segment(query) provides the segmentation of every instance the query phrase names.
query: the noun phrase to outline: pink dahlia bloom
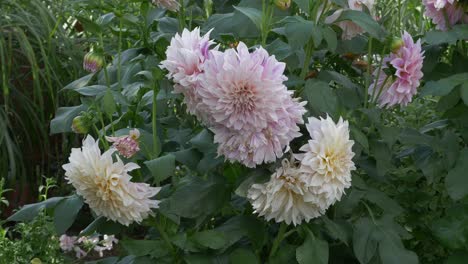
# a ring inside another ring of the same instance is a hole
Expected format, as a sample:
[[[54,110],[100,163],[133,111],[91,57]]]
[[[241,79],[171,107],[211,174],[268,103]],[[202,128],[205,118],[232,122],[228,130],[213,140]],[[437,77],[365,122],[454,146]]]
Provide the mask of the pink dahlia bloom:
[[[377,100],[381,107],[385,106],[390,107],[398,104],[405,106],[412,101],[412,97],[417,93],[417,89],[420,84],[420,80],[423,76],[422,69],[424,57],[421,47],[420,39],[415,44],[410,34],[406,32],[402,35],[403,43],[399,49],[384,59],[381,72],[378,80],[374,81],[369,87],[368,91],[370,95],[378,96]],[[396,71],[393,75],[388,76],[385,72],[388,71],[385,69]],[[378,76],[378,70],[375,70],[374,76]]]
[[[159,7],[165,8],[171,11],[178,11],[180,7],[178,0],[152,0],[152,2],[153,4],[158,6]]]
[[[464,11],[462,6],[454,0],[423,0],[423,4],[425,5],[425,15],[430,18],[435,25],[437,29],[445,31],[454,25],[460,22],[464,23]],[[446,25],[448,21],[449,25]]]
[[[74,247],[77,242],[77,237],[75,236],[68,236],[64,234],[62,235],[61,235],[59,240],[60,242],[60,247],[63,251],[67,252],[72,251]]]
[[[121,155],[127,158],[131,158],[134,155],[140,150],[139,146],[139,142],[138,140],[140,136],[140,133],[138,129],[134,129],[129,132],[129,135],[127,135],[119,137],[107,137],[106,135],[106,140],[110,142],[113,142],[113,147],[115,147],[119,153]]]
[[[205,62],[204,71],[198,92],[204,106],[212,118],[214,125],[210,128],[215,134],[215,142],[219,143],[218,154],[223,156],[232,161],[238,161],[249,167],[253,167],[264,162],[270,162],[283,155],[283,151],[290,141],[296,137],[300,136],[298,124],[303,122],[302,116],[305,112],[304,103],[292,98],[292,93],[282,84],[287,78],[283,75],[285,64],[279,62],[262,48],[250,53],[246,45],[241,42],[236,49],[229,49],[224,52],[212,51],[210,59]]]
[[[192,31],[184,29],[181,35],[177,34],[172,39],[169,47],[166,52],[167,59],[162,61],[160,67],[169,71],[167,77],[175,82],[174,91],[176,93],[182,93],[184,96],[184,102],[187,106],[188,111],[193,114],[206,123],[206,115],[203,114],[207,111],[204,111],[199,104],[201,100],[198,94],[199,79],[201,74],[203,73],[203,65],[209,54],[209,47],[215,43],[209,39],[209,32],[203,36],[200,36],[200,28],[196,28]]]
[[[360,26],[355,23],[351,21],[341,21],[336,24],[343,30],[342,35],[342,39],[348,40],[360,34],[364,33],[364,30]],[[375,3],[374,0],[348,0],[348,9],[353,10],[359,11],[363,11],[365,5],[372,15],[374,11],[374,7]],[[325,23],[331,24],[335,22],[341,15],[345,9],[339,9],[331,15],[325,19]]]

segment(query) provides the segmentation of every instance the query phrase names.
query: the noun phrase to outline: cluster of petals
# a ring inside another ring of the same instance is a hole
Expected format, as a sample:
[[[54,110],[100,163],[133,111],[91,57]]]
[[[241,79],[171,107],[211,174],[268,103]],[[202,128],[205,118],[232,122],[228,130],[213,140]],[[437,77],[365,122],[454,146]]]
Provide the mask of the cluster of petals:
[[[116,239],[114,235],[104,235],[101,241],[99,235],[95,235],[90,237],[84,236],[79,238],[75,236],[68,236],[64,233],[60,238],[60,247],[64,252],[68,252],[75,251],[76,258],[80,258],[85,257],[88,253],[87,251],[83,250],[83,248],[87,250],[91,249],[98,252],[99,256],[103,258],[103,252],[107,250],[107,251],[112,250],[114,244],[118,244],[118,239]]]
[[[398,104],[404,106],[411,102],[413,97],[417,92],[423,74],[422,69],[424,57],[424,53],[422,50],[420,40],[415,43],[410,35],[405,31],[402,37],[403,43],[396,51],[385,57],[380,72],[378,70],[374,71],[374,75],[377,78],[369,87],[368,91],[371,96],[377,96],[379,106],[383,107],[385,106],[390,107]],[[394,71],[394,75],[387,75],[386,70]]]
[[[206,61],[204,68],[205,72],[200,86],[199,93],[203,103],[216,125],[210,127],[215,134],[215,142],[219,144],[218,153],[225,156],[232,161],[238,161],[249,167],[253,167],[264,162],[271,162],[282,156],[284,150],[292,139],[300,136],[298,124],[303,123],[302,116],[305,112],[304,103],[292,98],[292,94],[283,83],[287,78],[283,75],[285,64],[279,62],[261,47],[250,53],[246,45],[240,41],[236,49],[229,49],[224,52],[212,51],[211,58]]]
[[[157,6],[160,7],[165,8],[171,11],[178,11],[180,7],[180,4],[178,0],[152,0],[152,3]]]
[[[372,15],[374,11],[374,7],[375,3],[374,0],[348,0],[348,8],[341,8],[337,10],[331,15],[326,18],[325,21],[328,24],[336,23],[334,22],[341,16],[342,12],[346,10],[350,10],[363,11],[365,5]],[[341,21],[336,24],[342,29],[342,39],[348,40],[353,38],[358,35],[363,33],[364,31],[360,26],[355,23],[351,21]]]
[[[129,132],[129,135],[122,136],[118,137],[110,137],[106,136],[106,140],[113,143],[113,147],[119,152],[119,154],[127,158],[131,158],[134,155],[140,150],[139,146],[139,142],[138,140],[140,136],[140,133],[138,129],[134,129]]]
[[[454,25],[458,23],[468,23],[468,16],[464,12],[463,6],[459,2],[455,0],[423,0],[423,4],[425,5],[425,16],[429,17],[436,26],[436,28],[445,31]]]
[[[196,28],[192,31],[184,29],[181,35],[177,34],[172,38],[170,45],[166,52],[166,60],[162,61],[160,68],[168,70],[167,77],[175,82],[174,93],[180,93],[184,95],[184,102],[189,113],[194,115],[205,123],[209,122],[210,119],[206,115],[197,91],[199,87],[200,76],[203,72],[203,64],[208,58],[210,51],[210,47],[215,43],[209,39],[210,32],[200,37],[200,29]]]
[[[352,160],[354,156],[352,149],[354,142],[349,139],[349,129],[348,122],[341,119],[336,123],[328,116],[326,119],[309,118],[309,122],[306,126],[311,138],[308,143],[300,148],[302,153],[294,155],[298,162],[283,160],[282,166],[273,174],[268,182],[261,184],[253,184],[248,191],[248,197],[256,214],[264,216],[267,220],[274,219],[278,222],[292,223],[296,225],[322,215],[331,205],[340,200],[346,189],[351,186],[351,171],[356,169]]]
[[[282,156],[284,150],[294,138],[300,136],[298,124],[303,123],[302,116],[306,111],[304,107],[305,103],[293,98],[291,93],[283,83],[288,79],[284,76],[285,64],[277,61],[274,56],[269,56],[268,52],[262,48],[258,48],[251,53],[244,43],[240,42],[236,48],[232,48],[222,52],[216,47],[210,51],[209,47],[214,44],[209,38],[209,33],[202,37],[198,28],[191,32],[185,29],[181,36],[177,35],[173,38],[167,52],[167,59],[161,63],[161,67],[169,71],[167,77],[173,80],[175,84],[174,89],[176,93],[182,93],[189,112],[193,114],[213,131],[215,135],[215,142],[219,143],[218,154],[223,155],[230,161],[238,161],[249,167],[253,167],[264,162],[271,162]]]
[[[145,183],[136,183],[131,181],[131,176],[127,173],[140,167],[134,163],[124,164],[117,155],[116,163],[112,156],[116,149],[112,148],[101,154],[99,147],[98,141],[94,140],[91,136],[87,136],[83,143],[82,148],[73,148],[67,164],[63,165],[66,180],[76,189],[77,194],[83,197],[85,201],[96,214],[128,226],[131,222],[140,222],[145,218],[152,214],[152,208],[158,208],[159,201],[150,199],[160,191],[160,187],[152,187]]]

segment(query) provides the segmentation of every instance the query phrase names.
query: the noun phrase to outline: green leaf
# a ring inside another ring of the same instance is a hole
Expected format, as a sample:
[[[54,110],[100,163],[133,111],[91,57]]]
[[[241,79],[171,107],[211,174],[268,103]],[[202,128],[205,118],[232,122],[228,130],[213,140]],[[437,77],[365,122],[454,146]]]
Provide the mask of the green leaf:
[[[311,1],[307,0],[293,0],[298,6],[302,11],[308,14],[309,14],[310,7],[309,2]]]
[[[288,40],[289,44],[293,50],[302,48],[306,44],[307,44],[312,36],[314,27],[316,27],[313,22],[306,20],[301,17],[293,17],[292,22],[285,24],[285,35]]]
[[[95,74],[89,74],[87,75],[82,77],[72,82],[63,88],[65,90],[75,90],[84,87],[89,84],[89,83],[94,75]]]
[[[426,85],[422,88],[421,93],[422,96],[430,95],[437,96],[442,96],[447,95],[456,87],[461,84],[468,82],[468,73],[459,73],[461,74],[456,74],[446,78],[436,81],[430,81],[426,83]]]
[[[462,99],[466,106],[467,105],[468,107],[468,82],[466,82],[462,84],[460,88],[460,95]]]
[[[457,251],[448,258],[444,263],[445,264],[466,264],[466,262],[468,258],[468,252],[464,251]]]
[[[330,86],[326,83],[321,81],[312,80],[308,80],[305,85],[303,92],[303,96],[308,102],[307,106],[317,110],[321,112],[327,113],[333,116],[337,109],[338,104],[336,96],[334,92]]]
[[[101,216],[100,216],[95,219],[84,229],[80,232],[80,235],[83,236],[88,236],[93,234],[97,231],[99,227],[107,221],[105,217]]]
[[[267,170],[261,169],[257,169],[252,172],[248,174],[244,181],[240,184],[239,185],[235,191],[235,194],[241,197],[247,197],[247,193],[253,183],[262,183],[266,182],[270,178],[270,174]]]
[[[345,226],[341,225],[344,223],[338,223],[329,219],[326,215],[325,215],[320,218],[321,219],[322,219],[329,234],[334,238],[341,241],[342,242],[348,246],[349,237],[346,229]]]
[[[468,39],[468,25],[464,24],[460,25],[456,25],[447,31],[438,31],[432,30],[426,33],[425,40],[429,45],[439,45],[445,43],[454,44],[459,40],[464,40]]]
[[[431,228],[435,237],[446,247],[453,250],[460,249],[465,249],[468,245],[468,205],[456,205],[447,210],[446,216],[440,219],[435,220]]]
[[[382,27],[368,14],[364,12],[353,10],[344,10],[336,22],[344,21],[349,20],[355,23],[360,26],[363,30],[367,32],[373,37],[380,40],[384,40],[386,33]]]
[[[96,35],[100,34],[102,31],[103,30],[101,26],[93,21],[85,17],[81,16],[76,16],[76,17],[81,23],[84,27],[85,30]]]
[[[366,136],[361,130],[354,126],[351,126],[351,134],[353,139],[362,146],[366,153],[369,153],[369,144],[368,140]]]
[[[328,263],[329,256],[329,252],[328,243],[325,241],[315,237],[311,231],[307,229],[307,236],[304,243],[296,249],[296,258],[299,264],[307,264],[311,263],[324,264]]]
[[[169,154],[149,161],[145,161],[144,163],[148,168],[152,174],[153,177],[156,182],[161,182],[166,179],[174,175],[175,167],[175,156]]]
[[[382,264],[399,264],[403,263],[408,264],[417,264],[419,263],[417,255],[413,252],[406,249],[401,241],[399,236],[395,233],[389,230],[385,230],[383,238],[379,244],[379,252]]]
[[[71,127],[73,119],[77,116],[83,111],[84,111],[88,108],[87,107],[83,105],[79,105],[81,106],[65,107],[61,107],[57,109],[56,114],[56,115],[52,121],[51,119],[50,128],[50,133],[53,134],[63,133],[72,131]]]
[[[337,35],[335,31],[330,27],[326,27],[322,29],[323,37],[327,43],[328,47],[328,50],[332,51],[330,52],[335,52],[336,49],[338,44]]]
[[[176,160],[181,163],[187,166],[191,169],[195,170],[197,167],[202,155],[197,151],[193,149],[188,149],[170,153],[174,155]]]
[[[230,191],[226,187],[222,177],[214,177],[209,180],[203,180],[197,177],[188,176],[182,179],[181,184],[172,195],[167,202],[169,203],[169,210],[174,213],[182,217],[195,218],[211,214],[220,209],[230,196]]]
[[[56,232],[60,235],[63,234],[71,227],[83,205],[83,201],[81,197],[77,195],[73,195],[60,201],[57,205],[54,210],[54,223]]]
[[[46,200],[42,202],[31,204],[24,205],[24,206],[8,218],[7,217],[7,221],[14,221],[25,222],[33,220],[43,209],[48,209],[53,208],[61,201],[67,197],[53,197],[51,198]]]
[[[461,151],[457,162],[455,167],[450,170],[445,180],[445,184],[448,192],[451,198],[455,200],[460,200],[468,194],[468,180],[467,176],[468,166],[468,148],[466,148]]]
[[[195,233],[192,237],[192,240],[198,244],[204,247],[214,249],[220,249],[224,247],[228,242],[228,241],[223,233],[218,231],[212,230],[206,230],[204,231],[199,232]]]
[[[162,257],[169,254],[169,250],[168,250],[166,245],[163,241],[157,240],[121,240],[120,242],[123,247],[129,255],[137,256],[138,257],[143,256],[150,255],[154,257]]]
[[[246,7],[234,6],[234,8],[246,16],[255,24],[258,29],[261,29],[262,17],[262,12],[259,10],[254,8],[248,7]]]
[[[234,263],[251,264],[255,264],[259,263],[259,262],[255,254],[250,250],[241,248],[237,248],[237,249],[230,253],[229,258],[230,263]]]
[[[213,139],[213,134],[211,133],[206,129],[204,129],[189,141],[192,145],[192,146],[205,153],[210,152],[215,152],[216,150],[216,146]]]
[[[378,238],[375,233],[376,227],[369,218],[360,218],[355,225],[353,236],[353,249],[356,256],[360,263],[364,264],[369,262],[373,257],[376,253],[378,244]]]
[[[116,112],[116,104],[111,90],[109,89],[108,88],[102,99],[102,108],[103,112],[107,114],[108,116],[112,116],[112,114]]]

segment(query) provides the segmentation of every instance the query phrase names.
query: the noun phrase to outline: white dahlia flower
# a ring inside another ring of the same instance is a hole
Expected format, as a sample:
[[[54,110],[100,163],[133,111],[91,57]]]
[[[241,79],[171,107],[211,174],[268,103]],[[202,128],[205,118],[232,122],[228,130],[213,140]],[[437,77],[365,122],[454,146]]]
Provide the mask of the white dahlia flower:
[[[312,139],[299,150],[305,153],[295,155],[301,162],[300,171],[302,174],[302,178],[316,195],[315,197],[321,201],[326,202],[326,208],[340,200],[346,189],[351,186],[351,171],[356,169],[352,160],[354,156],[352,149],[354,142],[349,139],[349,133],[348,122],[341,119],[336,124],[328,115],[326,119],[309,118],[309,123],[305,125]]]
[[[111,149],[101,154],[98,143],[93,137],[87,136],[83,143],[82,148],[74,148],[71,153],[68,164],[63,165],[67,181],[73,185],[76,190],[77,194],[81,195],[89,206],[98,216],[102,216],[127,226],[133,222],[140,222],[149,215],[152,214],[152,208],[158,208],[159,201],[150,199],[160,191],[160,187],[152,187],[145,183],[137,183],[131,182],[131,177],[128,172],[140,167],[134,163],[123,164],[118,155],[115,163],[112,156],[116,149]]]
[[[298,225],[303,221],[309,222],[311,218],[315,218],[325,213],[326,208],[324,204],[315,202],[317,199],[310,190],[299,169],[295,164],[291,164],[285,159],[282,164],[272,176],[268,182],[261,184],[253,184],[248,191],[248,198],[252,205],[254,210],[259,216],[263,216],[268,220],[275,219],[276,222],[283,222],[290,224]]]

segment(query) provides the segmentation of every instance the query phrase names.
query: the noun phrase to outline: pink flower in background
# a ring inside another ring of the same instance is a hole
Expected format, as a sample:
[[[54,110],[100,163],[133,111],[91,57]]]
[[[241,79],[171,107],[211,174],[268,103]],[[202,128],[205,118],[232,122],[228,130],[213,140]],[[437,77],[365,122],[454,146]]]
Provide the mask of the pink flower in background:
[[[246,45],[241,42],[236,49],[229,49],[224,52],[212,51],[212,57],[205,62],[205,72],[201,77],[199,91],[203,106],[213,118],[213,125],[209,127],[215,134],[215,142],[219,143],[218,154],[223,156],[232,161],[238,161],[249,167],[253,167],[264,162],[272,162],[283,155],[283,151],[293,138],[300,136],[298,124],[303,122],[302,116],[305,112],[304,103],[292,98],[292,93],[282,84],[287,78],[283,75],[285,64],[279,62],[262,48],[250,53]]]
[[[105,63],[105,59],[103,55],[99,53],[95,52],[88,52],[84,57],[83,62],[83,66],[84,70],[89,71],[87,72],[95,73],[99,71],[104,65]]]
[[[180,7],[178,0],[152,0],[152,2],[153,4],[158,6],[159,7],[165,8],[171,11],[178,11]]]
[[[464,18],[468,17],[464,13],[463,7],[454,0],[423,0],[423,4],[425,5],[425,15],[430,18],[435,25],[437,29],[445,31],[449,29],[452,26],[460,22],[465,23]],[[448,21],[449,25],[446,25]]]
[[[106,136],[106,140],[110,142],[113,142],[113,145],[121,155],[127,158],[130,158],[140,150],[138,140],[140,136],[140,133],[138,129],[134,129],[129,132],[129,135],[118,137],[110,137]]]
[[[342,35],[342,39],[348,40],[360,34],[364,33],[364,30],[360,26],[355,23],[351,21],[341,21],[336,24],[343,30]],[[374,11],[374,4],[375,6],[374,0],[348,0],[348,4],[349,10],[363,11],[365,5],[372,15]],[[335,22],[341,15],[344,10],[347,10],[342,8],[337,10],[331,15],[325,19],[325,23],[331,24]]]
[[[77,242],[77,237],[75,236],[68,236],[64,234],[62,235],[61,235],[59,240],[60,242],[60,247],[63,251],[67,252],[72,251],[74,247]]]
[[[417,89],[420,85],[420,81],[423,76],[422,69],[424,57],[421,47],[420,39],[415,44],[410,34],[405,32],[402,37],[403,41],[402,46],[396,51],[384,59],[382,69],[378,80],[374,81],[370,86],[368,90],[370,95],[378,96],[378,103],[381,107],[385,106],[390,107],[398,104],[405,106],[412,101],[412,97],[417,93]],[[387,75],[388,70],[396,72],[392,75]],[[379,74],[377,69],[374,73],[375,78]]]
[[[199,105],[201,100],[198,94],[199,77],[203,70],[203,64],[209,55],[209,47],[215,43],[209,39],[209,32],[203,36],[200,36],[200,28],[196,28],[192,31],[184,29],[181,35],[177,34],[172,38],[170,45],[166,52],[167,59],[162,61],[160,67],[169,71],[167,77],[175,82],[174,91],[176,93],[182,93],[184,96],[184,102],[187,106],[189,112],[205,122],[209,122],[209,120],[205,120],[204,110]]]

